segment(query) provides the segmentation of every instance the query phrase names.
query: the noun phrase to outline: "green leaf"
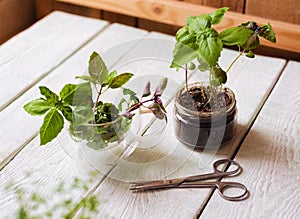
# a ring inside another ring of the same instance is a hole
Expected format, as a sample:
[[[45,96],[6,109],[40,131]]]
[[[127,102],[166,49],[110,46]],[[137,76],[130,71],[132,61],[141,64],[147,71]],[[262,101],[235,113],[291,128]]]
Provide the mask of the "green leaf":
[[[213,87],[217,87],[221,85],[222,83],[222,78],[217,78],[215,79],[210,81],[210,85]]]
[[[72,120],[73,118],[73,123],[75,126],[87,124],[90,122],[95,120],[95,116],[91,106],[85,106],[81,105],[83,106],[78,106],[74,108],[73,113]]]
[[[41,98],[28,102],[24,107],[24,110],[28,113],[35,116],[39,116],[45,114],[52,106],[45,100]]]
[[[204,72],[208,70],[209,68],[208,64],[207,66],[201,65],[199,65],[198,68],[201,72]]]
[[[126,99],[124,98],[122,98],[119,103],[118,106],[118,110],[121,111],[122,111],[123,107],[123,103],[127,103]]]
[[[91,148],[95,150],[99,150],[104,148],[108,145],[101,139],[96,139],[98,140],[87,142],[86,146],[87,145],[90,149]]]
[[[113,89],[119,88],[120,87],[127,83],[133,75],[132,73],[123,73],[119,75],[117,75],[117,76],[113,78],[108,86]]]
[[[105,114],[108,115],[118,115],[119,111],[115,105],[111,103],[107,102],[102,105],[101,106],[99,109],[100,112]]]
[[[93,81],[95,81],[100,84],[102,84],[107,80],[108,76],[108,70],[104,62],[99,54],[95,52],[94,51],[90,57],[88,71],[89,69],[89,73]]]
[[[213,73],[215,78],[219,80],[218,81],[224,84],[227,82],[227,75],[226,73],[221,67],[217,66],[213,68]]]
[[[52,109],[45,116],[43,124],[40,129],[40,145],[44,145],[49,142],[53,140],[59,133],[62,130],[64,122],[63,118],[60,114],[57,109]]]
[[[246,55],[246,57],[250,58],[254,58],[255,56],[252,50],[250,50]]]
[[[264,38],[273,43],[276,43],[276,37],[271,25],[268,22],[268,24],[261,26],[261,31],[260,29],[259,36],[260,36]]]
[[[212,19],[209,15],[203,14],[191,21],[191,23],[189,25],[189,33],[194,34],[201,34],[209,28],[211,27],[211,23]]]
[[[116,77],[118,74],[119,73],[115,70],[109,74],[107,78],[102,85],[102,86],[106,86],[106,85],[110,84],[114,77]]]
[[[207,63],[210,66],[215,66],[221,54],[222,48],[222,41],[217,37],[209,36],[206,38],[202,35],[199,39],[198,44],[199,48],[198,51],[203,58]]]
[[[94,84],[98,83],[96,81],[92,79],[92,77],[85,75],[81,75],[83,76],[78,76],[74,77],[77,79],[81,79],[92,83]]]
[[[177,68],[184,65],[188,63],[197,57],[197,51],[194,49],[181,43],[177,42],[173,51],[173,58],[172,63],[170,67],[173,68]]]
[[[190,62],[188,66],[189,71],[190,70],[194,70],[196,67],[194,63],[192,62]]]
[[[70,106],[62,106],[60,109],[62,113],[66,120],[70,121],[71,123],[72,119],[72,110]]]
[[[78,86],[73,84],[66,84],[62,89],[60,93],[60,96],[62,100],[71,105],[72,105],[73,101],[74,94],[78,88]]]
[[[242,48],[244,48],[246,50],[251,50],[256,48],[260,45],[260,41],[259,38],[256,33],[253,33],[248,39],[242,46]]]
[[[176,34],[176,41],[186,45],[191,45],[195,44],[196,42],[196,36],[192,34],[190,34],[188,30],[184,27],[180,29],[179,29]],[[192,47],[194,46],[190,46]]]
[[[92,91],[90,83],[82,83],[77,85],[77,89],[73,96],[72,106],[85,105],[93,105],[92,95]]]
[[[123,88],[123,93],[124,95],[128,95],[133,96],[131,95],[135,96],[137,94],[135,92],[130,89],[126,88]]]
[[[195,19],[198,17],[196,16],[188,16],[188,18],[186,20],[186,26],[189,27],[190,23]]]
[[[225,45],[232,46],[234,45],[241,46],[247,42],[247,41],[254,32],[252,30],[242,27],[233,27],[225,30],[220,33],[219,37]]]
[[[215,25],[220,23],[221,22],[223,18],[225,13],[228,11],[229,7],[222,7],[210,14],[209,14],[212,19],[211,22],[211,24],[215,24]]]
[[[208,64],[201,56],[197,56],[197,59],[199,63],[198,69],[202,72],[207,71],[209,69],[209,65]]]
[[[40,86],[39,89],[40,89],[40,93],[44,96],[45,96],[48,102],[53,106],[58,103],[60,98],[59,97],[58,95],[53,92],[48,88],[44,86]]]
[[[135,92],[130,89],[126,88],[123,88],[123,94],[125,95],[129,95],[130,96],[130,100],[134,103],[140,102],[139,101],[139,99],[137,97]]]

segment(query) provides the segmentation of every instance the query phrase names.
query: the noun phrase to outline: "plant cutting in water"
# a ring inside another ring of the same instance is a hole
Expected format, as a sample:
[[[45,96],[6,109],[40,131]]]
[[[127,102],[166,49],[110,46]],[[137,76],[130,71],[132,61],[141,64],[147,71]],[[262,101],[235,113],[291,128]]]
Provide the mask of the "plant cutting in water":
[[[75,140],[79,141],[83,140],[87,142],[87,146],[97,149],[103,148],[109,143],[121,141],[130,126],[135,109],[146,108],[151,112],[159,119],[166,119],[166,111],[160,98],[167,85],[167,78],[162,79],[151,98],[150,82],[147,83],[141,98],[137,97],[135,92],[123,86],[132,78],[133,74],[127,72],[119,74],[116,70],[109,72],[99,53],[93,52],[90,57],[88,69],[89,75],[75,77],[87,81],[79,84],[66,84],[62,89],[58,95],[53,92],[48,88],[44,86],[39,87],[42,97],[29,102],[23,108],[30,114],[36,116],[44,116],[44,120],[40,130],[40,144],[44,145],[56,138],[64,126],[64,121],[69,121],[69,131]],[[117,106],[110,102],[105,102],[101,100],[101,96],[112,89],[122,89],[123,96]],[[97,91],[95,101],[93,99],[93,90]],[[126,111],[122,110],[126,104]]]

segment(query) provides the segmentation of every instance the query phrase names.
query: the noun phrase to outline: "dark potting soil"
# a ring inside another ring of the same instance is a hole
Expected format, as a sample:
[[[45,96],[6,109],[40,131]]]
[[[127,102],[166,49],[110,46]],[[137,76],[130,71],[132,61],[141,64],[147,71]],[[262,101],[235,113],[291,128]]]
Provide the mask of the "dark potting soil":
[[[193,87],[189,88],[188,96],[186,91],[181,93],[179,97],[180,104],[185,107],[192,110],[202,112],[208,112],[217,111],[224,108],[232,103],[232,99],[228,94],[228,89],[226,88],[222,89],[222,91],[216,91],[215,95],[213,95],[209,86],[204,86],[206,87]]]

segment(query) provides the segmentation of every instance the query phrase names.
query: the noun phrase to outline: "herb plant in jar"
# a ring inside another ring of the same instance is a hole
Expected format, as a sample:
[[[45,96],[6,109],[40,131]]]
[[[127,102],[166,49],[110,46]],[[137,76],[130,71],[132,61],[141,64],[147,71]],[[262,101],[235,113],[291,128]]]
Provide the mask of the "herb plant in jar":
[[[223,7],[209,14],[202,14],[198,16],[189,16],[186,21],[186,25],[179,29],[176,34],[176,43],[173,52],[173,59],[170,68],[184,69],[185,73],[185,86],[179,89],[175,98],[174,113],[175,134],[178,140],[188,145],[198,148],[213,147],[217,147],[231,139],[234,135],[236,130],[237,113],[236,100],[234,93],[229,87],[223,86],[226,84],[229,71],[239,58],[244,55],[250,58],[254,58],[253,50],[260,46],[260,36],[274,43],[277,41],[274,33],[270,24],[260,25],[253,21],[249,21],[238,26],[228,28],[219,33],[212,26],[220,23],[229,8]],[[222,51],[225,46],[230,47],[238,47],[238,52],[237,56],[230,64],[226,71],[219,65],[219,61]],[[197,68],[198,72],[208,72],[208,81],[200,82],[189,84],[188,80],[189,76],[189,70],[193,70]]]

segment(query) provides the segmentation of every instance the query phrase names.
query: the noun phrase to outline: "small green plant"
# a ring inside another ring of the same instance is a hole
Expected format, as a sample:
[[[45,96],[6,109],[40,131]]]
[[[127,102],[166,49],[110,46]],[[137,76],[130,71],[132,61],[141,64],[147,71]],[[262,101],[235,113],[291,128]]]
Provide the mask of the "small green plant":
[[[173,60],[170,67],[178,69],[181,68],[185,69],[186,83],[186,89],[188,92],[188,69],[192,70],[196,67],[193,61],[197,59],[198,65],[198,69],[201,71],[209,71],[209,83],[212,91],[216,88],[227,82],[227,74],[231,68],[242,55],[245,55],[250,58],[254,57],[253,50],[260,46],[260,42],[259,37],[262,37],[274,43],[277,41],[274,33],[270,24],[267,24],[260,26],[254,21],[249,21],[240,25],[240,26],[228,28],[219,33],[212,26],[220,23],[229,8],[227,7],[223,7],[209,14],[202,14],[198,16],[189,16],[186,21],[186,25],[179,29],[176,34],[176,44],[173,53]],[[223,70],[218,63],[221,52],[224,46],[237,46],[239,50],[238,55],[230,64],[227,70]]]
[[[98,213],[98,209],[100,202],[99,197],[95,195],[91,195],[87,194],[77,200],[72,197],[72,192],[74,196],[74,192],[83,194],[88,192],[88,184],[93,182],[95,178],[97,173],[90,173],[90,177],[86,182],[78,178],[74,178],[70,183],[61,182],[57,185],[51,193],[50,197],[41,195],[36,191],[29,193],[23,188],[19,186],[14,186],[12,182],[5,188],[7,191],[11,190],[13,191],[18,203],[18,208],[16,213],[17,219],[36,219],[53,218],[57,218],[72,219],[76,214],[76,218],[85,219],[92,218],[96,217]],[[59,195],[60,199],[56,199],[53,197],[58,197]]]
[[[133,91],[123,86],[132,78],[133,74],[127,72],[119,74],[116,70],[109,72],[99,53],[93,52],[90,57],[88,69],[89,75],[75,77],[87,81],[79,84],[66,84],[62,89],[59,94],[54,93],[48,88],[44,86],[39,87],[42,97],[29,102],[23,108],[30,114],[36,116],[44,116],[44,120],[40,130],[40,145],[44,145],[53,140],[60,133],[64,126],[64,121],[69,121],[69,131],[76,141],[80,141],[84,140],[88,146],[95,149],[99,149],[105,147],[108,143],[120,141],[129,128],[134,115],[134,111],[142,107],[148,108],[158,119],[166,119],[166,111],[160,98],[167,85],[167,80],[165,77],[157,87],[152,97],[146,100],[142,99],[151,95],[150,88],[150,82],[148,82],[140,100]],[[100,96],[112,89],[122,89],[123,96],[118,105],[108,102],[101,101]],[[93,99],[93,90],[96,91],[96,95],[95,102]],[[125,103],[126,110],[122,111]]]

